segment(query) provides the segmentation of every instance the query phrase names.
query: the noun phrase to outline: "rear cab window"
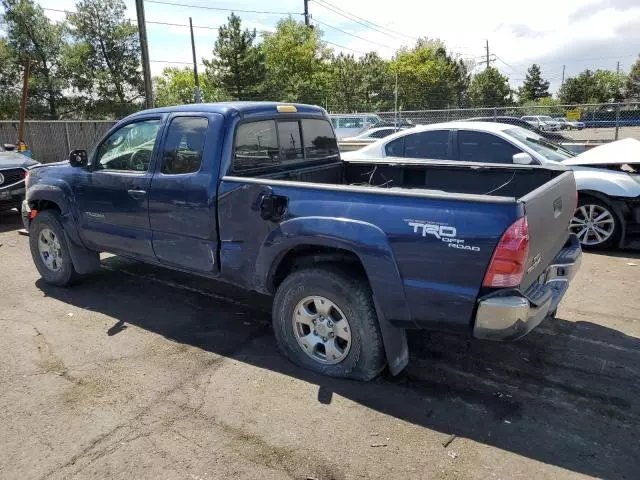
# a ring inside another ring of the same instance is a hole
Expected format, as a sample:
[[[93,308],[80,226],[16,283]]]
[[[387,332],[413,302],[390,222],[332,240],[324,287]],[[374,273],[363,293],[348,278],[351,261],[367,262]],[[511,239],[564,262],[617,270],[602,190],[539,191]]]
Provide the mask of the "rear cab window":
[[[294,118],[255,121],[242,123],[236,129],[232,169],[233,175],[246,176],[259,176],[324,162],[333,162],[339,159],[339,152],[335,134],[328,119]]]

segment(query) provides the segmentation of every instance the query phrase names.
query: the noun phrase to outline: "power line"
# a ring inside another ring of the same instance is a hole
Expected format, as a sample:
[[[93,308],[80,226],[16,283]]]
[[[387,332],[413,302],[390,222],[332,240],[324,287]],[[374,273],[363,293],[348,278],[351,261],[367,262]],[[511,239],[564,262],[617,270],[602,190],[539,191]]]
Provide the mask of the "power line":
[[[190,26],[186,24],[164,22],[158,21],[146,20],[146,24],[152,24],[169,26],[188,27]],[[44,8],[43,6],[43,10],[49,11],[53,11],[63,13],[77,13],[76,11],[70,10],[65,10],[49,8]],[[214,30],[218,30],[219,26],[203,26],[193,25],[193,28],[205,29]],[[125,18],[130,21],[137,23],[137,19],[131,18]]]
[[[147,3],[150,3],[167,5],[208,10],[223,11],[246,13],[266,14],[279,15],[303,15],[303,13],[297,12],[269,11],[247,10],[243,9],[231,8],[214,7],[199,5],[179,3],[165,1],[155,0],[143,0]]]
[[[394,50],[397,48],[371,40],[365,38],[344,30],[333,26],[319,20],[313,17],[313,21],[320,24],[338,31],[369,43],[377,44],[377,45]]]
[[[337,44],[326,40],[322,40],[323,42],[337,47],[340,48],[352,51],[366,56],[367,52],[360,51],[352,48]]]
[[[313,0],[316,4],[337,14],[351,21],[359,24],[365,27],[383,34],[395,39],[405,41],[409,39],[415,42],[416,38],[398,33],[388,33],[393,31],[369,21],[363,18],[351,13],[334,6],[322,0]],[[401,38],[405,36],[405,39]]]

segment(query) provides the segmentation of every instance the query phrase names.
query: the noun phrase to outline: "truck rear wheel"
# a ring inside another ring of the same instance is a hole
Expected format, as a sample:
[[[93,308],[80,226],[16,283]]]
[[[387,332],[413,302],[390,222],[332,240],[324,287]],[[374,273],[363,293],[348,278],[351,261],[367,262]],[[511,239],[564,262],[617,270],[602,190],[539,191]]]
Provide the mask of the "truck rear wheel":
[[[385,366],[384,348],[370,289],[365,281],[349,275],[337,268],[325,267],[315,267],[296,271],[288,276],[278,288],[273,305],[273,325],[278,346],[284,355],[298,365],[324,375],[362,380],[374,379]]]
[[[78,276],[73,265],[63,228],[55,211],[47,210],[39,213],[31,222],[29,230],[29,237],[30,249],[33,260],[42,278],[48,283],[60,286],[66,286],[72,284]]]

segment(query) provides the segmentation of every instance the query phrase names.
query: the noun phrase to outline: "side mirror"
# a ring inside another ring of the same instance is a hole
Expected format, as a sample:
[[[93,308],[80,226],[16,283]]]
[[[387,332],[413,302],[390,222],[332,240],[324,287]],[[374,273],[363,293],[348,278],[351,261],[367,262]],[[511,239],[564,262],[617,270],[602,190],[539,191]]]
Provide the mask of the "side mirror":
[[[15,149],[15,145],[13,144],[7,144],[9,143],[5,144],[4,143],[3,147],[5,151],[14,151]]]
[[[522,152],[513,155],[513,163],[519,165],[530,165],[534,163],[534,161],[532,157],[527,153]]]
[[[76,167],[85,167],[88,163],[88,155],[86,150],[72,150],[69,154],[69,162],[71,166]]]

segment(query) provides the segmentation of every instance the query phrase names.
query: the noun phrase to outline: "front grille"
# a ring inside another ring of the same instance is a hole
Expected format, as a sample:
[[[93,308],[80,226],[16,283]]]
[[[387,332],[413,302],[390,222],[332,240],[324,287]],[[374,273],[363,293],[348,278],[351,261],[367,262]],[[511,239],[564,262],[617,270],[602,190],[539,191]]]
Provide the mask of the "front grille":
[[[4,177],[2,182],[0,184],[0,189],[9,186],[18,182],[25,178],[26,171],[22,168],[13,168],[9,169],[0,169],[0,174]]]

